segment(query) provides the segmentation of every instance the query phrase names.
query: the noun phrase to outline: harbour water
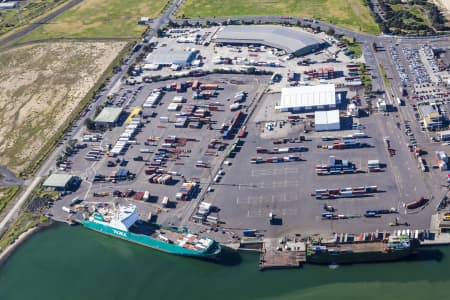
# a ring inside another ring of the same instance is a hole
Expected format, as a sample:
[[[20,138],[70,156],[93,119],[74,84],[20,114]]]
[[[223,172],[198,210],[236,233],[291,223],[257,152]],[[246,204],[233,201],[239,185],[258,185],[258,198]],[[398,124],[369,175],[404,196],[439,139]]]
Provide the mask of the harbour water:
[[[254,253],[240,253],[240,259],[233,258],[223,264],[219,264],[165,254],[92,232],[80,227],[71,227],[64,225],[58,225],[50,229],[39,233],[19,247],[6,263],[0,267],[0,299],[8,300],[21,299],[94,299],[99,300],[130,299],[193,299],[198,300],[209,299],[324,299],[328,298],[339,299],[425,299],[438,298],[445,299],[450,285],[450,247],[428,248],[413,261],[331,267],[306,265],[301,269],[258,272],[258,255]]]

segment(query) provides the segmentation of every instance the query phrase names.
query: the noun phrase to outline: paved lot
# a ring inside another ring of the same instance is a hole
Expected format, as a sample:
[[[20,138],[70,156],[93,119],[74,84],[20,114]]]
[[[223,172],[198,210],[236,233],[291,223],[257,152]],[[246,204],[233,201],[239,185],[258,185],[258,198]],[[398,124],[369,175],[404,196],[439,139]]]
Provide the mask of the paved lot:
[[[218,46],[213,42],[209,43],[220,27],[208,27],[206,28],[179,28],[166,31],[165,36],[153,39],[158,48],[168,50],[185,51],[188,49],[193,49],[197,50],[202,58],[200,67],[202,70],[227,69],[241,70],[252,66],[261,69],[268,70],[281,75],[282,79],[278,82],[270,86],[271,91],[280,91],[283,87],[297,84],[297,81],[288,82],[288,72],[293,71],[300,74],[298,81],[313,84],[318,84],[320,80],[316,78],[305,79],[304,71],[323,68],[332,68],[338,72],[347,73],[346,63],[364,62],[364,57],[355,60],[345,55],[341,48],[338,47],[335,39],[328,36],[324,33],[313,33],[318,37],[329,43],[329,47],[321,51],[296,58],[288,59],[286,54],[282,54],[270,47],[258,47],[251,50],[247,47],[235,46]],[[144,71],[142,75],[143,77],[147,76],[176,74],[185,72],[187,69],[180,70],[175,72],[167,66],[158,70]],[[345,84],[344,76],[340,76],[328,81],[331,83]],[[305,59],[310,61],[310,65],[302,66],[296,63]],[[337,60],[334,62],[325,62],[333,57]],[[229,60],[229,63],[217,63],[221,60]],[[201,36],[195,43],[195,35]],[[140,64],[144,67],[145,63]],[[176,42],[182,40],[185,42]]]
[[[316,149],[316,145],[321,143],[319,135],[340,136],[348,134],[352,131],[340,131],[333,133],[314,133],[307,135],[311,140],[300,144],[310,149],[301,155],[307,161],[272,164],[249,164],[251,156],[256,156],[256,147],[270,148],[275,147],[270,139],[262,139],[259,134],[260,130],[252,118],[249,125],[250,132],[241,150],[232,161],[234,165],[225,168],[227,173],[220,185],[214,185],[215,191],[208,196],[206,201],[214,203],[221,209],[219,216],[226,226],[237,229],[251,228],[267,230],[266,234],[275,236],[287,231],[316,233],[367,231],[389,229],[388,223],[398,216],[402,222],[408,222],[415,228],[427,228],[429,224],[429,215],[434,208],[431,204],[422,212],[407,215],[402,203],[414,200],[422,195],[430,197],[430,191],[424,183],[423,176],[418,169],[414,158],[408,151],[400,130],[395,127],[394,116],[386,116],[377,113],[368,118],[358,120],[366,127],[363,131],[371,137],[364,140],[375,147],[369,148],[345,150],[328,150]],[[314,165],[321,163],[326,163],[330,155],[355,162],[360,169],[367,172],[367,159],[378,159],[387,165],[386,172],[328,176],[319,177],[315,174]],[[353,187],[376,184],[381,192],[365,198],[352,198],[333,200],[317,200],[309,194],[318,188]],[[327,221],[321,219],[322,205],[326,202],[334,206],[339,214],[353,214],[362,215],[367,209],[388,209],[394,206],[401,214],[369,219],[365,218]],[[389,157],[383,141],[384,136],[390,136],[392,147],[398,151],[394,157]],[[283,226],[269,226],[268,217],[271,211],[283,219]],[[297,133],[291,131],[290,137],[302,135],[302,127],[298,126]]]
[[[304,125],[285,126],[270,132],[264,130],[264,122],[286,120],[286,114],[278,114],[272,109],[279,97],[279,93],[273,93],[265,98],[257,108],[248,125],[248,134],[234,159],[230,159],[232,166],[223,166],[225,174],[219,183],[212,185],[213,191],[206,193],[205,201],[213,203],[220,209],[218,216],[226,228],[230,228],[234,231],[247,228],[253,228],[265,231],[267,236],[278,236],[287,232],[318,233],[367,231],[390,229],[388,223],[399,217],[400,221],[410,223],[413,229],[428,228],[431,215],[444,192],[441,172],[432,169],[424,174],[418,168],[416,159],[407,149],[408,139],[403,132],[406,119],[410,119],[417,143],[429,152],[424,157],[431,166],[434,151],[439,149],[439,145],[431,143],[428,133],[421,132],[414,120],[414,112],[410,106],[399,107],[397,111],[389,114],[375,113],[369,117],[354,121],[366,126],[362,131],[371,137],[363,141],[372,144],[372,148],[345,150],[324,150],[315,148],[320,142],[320,135],[346,136],[352,131],[340,131],[332,133],[307,133],[309,141],[291,145],[308,147],[310,151],[300,154],[305,161],[255,165],[250,163],[250,158],[256,156],[256,147],[273,148],[271,138],[303,136]],[[149,136],[166,137],[170,135],[197,138],[199,142],[187,142],[177,160],[167,162],[166,170],[177,172],[187,178],[199,178],[204,193],[224,158],[226,150],[211,156],[205,154],[209,140],[220,136],[219,126],[231,118],[226,99],[232,98],[237,91],[244,90],[249,93],[247,103],[252,105],[270,78],[232,75],[213,75],[199,78],[202,82],[215,83],[225,87],[217,97],[205,102],[221,102],[226,111],[213,113],[213,130],[206,129],[174,128],[172,123],[161,123],[159,117],[166,116],[173,120],[177,112],[168,112],[167,107],[173,97],[180,94],[173,92],[166,93],[157,109],[144,109],[143,114],[155,112],[157,118],[150,118],[136,138],[139,144],[131,146],[123,158],[128,161],[126,168],[138,175],[134,181],[94,184],[90,183],[95,173],[109,174],[114,168],[106,167],[107,157],[95,163],[86,161],[81,157],[95,146],[104,147],[115,142],[123,131],[123,126],[105,133],[101,142],[91,145],[76,156],[73,173],[87,179],[75,195],[67,196],[52,209],[61,213],[61,206],[77,195],[90,201],[102,201],[107,198],[92,198],[92,192],[109,192],[131,188],[137,191],[149,190],[153,196],[150,202],[128,200],[142,206],[141,211],[143,218],[161,208],[160,201],[166,195],[173,199],[181,184],[181,176],[176,176],[173,185],[149,184],[144,173],[145,165],[141,162],[132,161],[134,156],[142,155],[146,161],[152,158],[154,154],[142,154],[138,151]],[[393,207],[399,210],[399,215],[385,215],[379,218],[359,218],[340,220],[321,220],[322,206],[326,201],[309,196],[316,188],[355,187],[365,185],[377,185],[380,192],[370,197],[330,200],[326,203],[335,206],[338,214],[361,215],[368,209],[388,209]],[[367,160],[377,159],[386,164],[385,172],[318,177],[314,171],[314,165],[326,163],[330,155],[353,161],[363,171],[367,171]],[[116,100],[121,97],[128,112],[135,106],[140,106],[154,88],[163,86],[170,81],[136,86],[123,86],[118,89]],[[158,223],[184,225],[201,196],[194,201],[177,203],[175,208],[164,210],[158,215]],[[392,64],[385,52],[372,53],[364,43],[367,61],[372,70],[376,70],[379,62],[384,65],[393,86],[399,87],[400,79],[394,69],[386,66]],[[428,206],[413,212],[404,211],[403,204],[421,196],[431,199]],[[270,227],[268,219],[270,211],[282,218],[282,225]],[[396,155],[389,157],[382,138],[388,136]],[[194,166],[198,159],[210,163],[213,168],[201,169]],[[214,53],[199,49],[210,58],[222,51],[231,51],[224,47]],[[374,81],[375,89],[382,88],[382,79],[378,76]],[[277,85],[271,85],[270,89],[275,92],[287,83],[283,82]],[[163,141],[159,140],[146,147],[155,150]],[[182,94],[191,102],[192,91]],[[268,53],[261,53],[261,58],[272,60]],[[288,61],[283,71],[287,71],[292,61]],[[392,99],[388,91],[387,96],[388,103],[393,103]],[[253,107],[244,107],[244,112],[251,112]],[[348,99],[353,96],[354,91],[348,94]],[[323,59],[325,55],[321,54],[317,57]],[[212,61],[206,60],[207,67]],[[400,129],[395,125],[400,122]]]
[[[102,174],[107,175],[120,167],[107,167],[107,161],[116,161],[117,158],[102,157],[99,161],[88,161],[83,158],[89,151],[96,147],[101,147],[105,149],[108,144],[114,144],[124,130],[125,125],[114,128],[103,135],[103,139],[96,143],[91,143],[72,158],[74,162],[71,172],[84,179],[82,186],[76,193],[68,196],[53,209],[53,213],[60,214],[61,205],[66,204],[76,196],[91,201],[103,201],[111,197],[92,197],[94,192],[98,193],[105,192],[111,193],[115,190],[123,191],[129,189],[137,191],[150,191],[152,196],[149,203],[144,203],[154,211],[161,207],[160,203],[163,197],[167,196],[175,203],[175,195],[182,183],[182,177],[176,175],[170,185],[150,184],[147,179],[145,161],[151,161],[154,153],[141,153],[140,148],[150,148],[153,152],[162,145],[164,137],[173,136],[191,138],[196,138],[196,142],[187,142],[185,146],[180,148],[181,152],[176,160],[169,160],[164,168],[168,171],[173,171],[187,179],[192,178],[197,178],[202,188],[208,184],[214,176],[212,168],[196,168],[195,163],[200,160],[208,163],[213,167],[222,160],[225,151],[215,151],[214,155],[206,155],[207,145],[212,138],[220,138],[219,126],[223,123],[229,122],[234,113],[230,112],[228,98],[232,99],[237,92],[243,90],[248,93],[245,105],[250,106],[253,102],[256,94],[262,92],[263,85],[269,81],[267,77],[210,75],[206,77],[198,78],[203,83],[215,83],[224,88],[220,90],[218,97],[207,100],[191,100],[192,90],[184,93],[168,92],[164,95],[157,108],[143,110],[143,114],[156,113],[156,118],[149,118],[135,138],[138,144],[132,145],[124,155],[118,157],[129,162],[123,167],[136,174],[136,179],[131,181],[120,181],[116,183],[91,183],[95,174]],[[182,128],[175,128],[173,123],[161,123],[159,116],[168,116],[170,120],[174,120],[176,112],[168,112],[167,108],[173,97],[178,95],[183,96],[188,99],[185,105],[197,102],[206,103],[217,102],[221,104],[221,111],[212,112],[212,118],[215,122],[210,130],[204,126],[200,129]],[[188,212],[186,211],[196,205],[196,201],[187,202],[177,201],[176,208],[170,209],[170,213],[163,209],[159,216],[158,222],[178,225]],[[170,82],[147,84],[135,95],[135,99],[129,106],[128,112],[135,106],[140,106],[154,88],[160,87]],[[160,138],[157,141],[144,145],[149,136]],[[135,156],[143,156],[144,161],[133,161]],[[138,90],[137,85],[126,89]],[[231,144],[232,140],[225,140],[226,144]],[[181,81],[189,80],[193,78],[185,78]],[[244,111],[251,108],[245,107]]]

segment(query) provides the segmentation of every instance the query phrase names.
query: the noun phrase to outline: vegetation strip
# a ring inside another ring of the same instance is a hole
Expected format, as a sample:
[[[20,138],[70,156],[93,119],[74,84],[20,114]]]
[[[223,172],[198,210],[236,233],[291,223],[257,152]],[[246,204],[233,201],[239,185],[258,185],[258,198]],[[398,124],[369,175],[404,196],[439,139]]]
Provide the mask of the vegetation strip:
[[[139,0],[84,0],[83,2],[55,18],[51,23],[41,26],[22,39],[21,42],[32,40],[36,40],[62,37],[69,38],[85,37],[94,38],[98,37],[121,38],[139,38],[148,27],[138,24],[140,17],[146,17],[155,18],[161,13],[169,0],[151,0],[143,2]]]
[[[370,9],[364,0],[325,0],[321,1],[301,0],[250,0],[246,1],[236,0],[229,0],[225,1],[217,0],[185,0],[182,6],[178,11],[177,17],[186,18],[221,17],[274,15],[304,17],[318,19],[337,25],[356,31],[372,34],[379,34],[379,28],[373,17]]]
[[[0,187],[0,214],[2,211],[15,196],[19,190],[21,188],[18,186],[9,186],[5,187]]]

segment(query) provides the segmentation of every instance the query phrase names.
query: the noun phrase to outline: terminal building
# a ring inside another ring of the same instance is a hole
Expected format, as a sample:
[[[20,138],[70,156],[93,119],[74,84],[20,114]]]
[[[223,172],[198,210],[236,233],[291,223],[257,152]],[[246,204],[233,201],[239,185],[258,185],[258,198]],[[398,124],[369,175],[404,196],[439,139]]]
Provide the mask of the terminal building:
[[[339,110],[331,110],[329,111],[316,111],[315,114],[315,130],[318,131],[327,131],[340,130],[340,114]]]
[[[279,104],[274,107],[277,111],[298,113],[321,110],[331,110],[336,108],[337,104],[335,86],[334,84],[320,84],[322,85],[291,87],[283,88],[281,94],[281,99]]]
[[[299,29],[274,25],[255,25],[251,26],[230,25],[222,28],[218,31],[215,37],[216,44],[227,45],[262,45],[284,50],[287,54],[291,54],[295,56],[300,56],[315,52],[323,48],[327,43],[322,39],[312,34]]]

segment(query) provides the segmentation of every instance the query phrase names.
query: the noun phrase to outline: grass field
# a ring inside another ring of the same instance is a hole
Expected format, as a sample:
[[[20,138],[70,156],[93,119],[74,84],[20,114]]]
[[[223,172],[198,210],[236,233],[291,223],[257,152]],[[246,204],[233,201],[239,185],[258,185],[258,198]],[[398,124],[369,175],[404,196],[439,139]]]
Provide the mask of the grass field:
[[[228,16],[273,15],[282,15],[314,18],[329,22],[352,30],[374,34],[379,34],[379,28],[371,14],[369,7],[363,4],[363,0],[248,0],[244,1],[240,0],[185,0],[183,5],[178,13],[179,17],[188,17],[192,18],[199,17]]]
[[[383,66],[380,63],[379,67],[380,73],[383,79],[384,84],[388,89],[391,85],[389,79],[387,76],[386,72]]]
[[[14,242],[21,234],[38,225],[47,222],[48,218],[42,215],[35,213],[29,212],[25,212],[20,216],[4,235],[0,238],[0,252],[2,252],[6,247]]]
[[[362,50],[360,45],[351,38],[345,36],[340,39],[346,43],[347,50],[348,49],[353,52],[353,57],[356,59],[360,58],[362,55]]]
[[[2,211],[7,205],[14,197],[18,191],[19,190],[19,186],[9,186],[5,187],[0,187],[0,214]]]
[[[144,1],[138,0],[86,0],[78,5],[62,14],[56,18],[50,23],[40,27],[28,35],[24,40],[30,40],[65,37],[86,37],[93,38],[100,37],[121,38],[128,37],[133,38],[140,37],[146,27],[137,24],[139,18],[145,16],[153,18],[158,16],[169,0],[148,0]]]
[[[4,10],[0,11],[0,35],[3,34],[28,23],[35,18],[42,15],[50,10],[55,7],[61,4],[66,2],[68,0],[35,0],[31,1],[21,1],[21,14],[19,18],[18,9]]]
[[[4,165],[15,172],[22,171],[35,163],[41,154],[43,149],[47,147],[60,128],[64,127],[71,114],[79,108],[80,103],[120,52],[126,46],[125,42],[63,42],[59,43],[46,43],[36,44],[14,48],[4,52],[0,52],[0,165]]]

